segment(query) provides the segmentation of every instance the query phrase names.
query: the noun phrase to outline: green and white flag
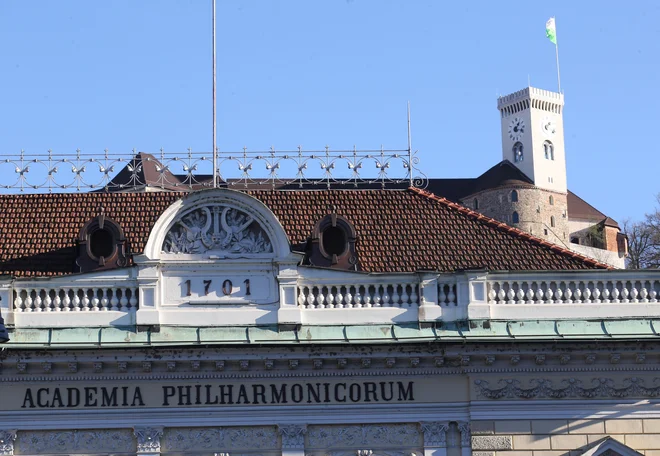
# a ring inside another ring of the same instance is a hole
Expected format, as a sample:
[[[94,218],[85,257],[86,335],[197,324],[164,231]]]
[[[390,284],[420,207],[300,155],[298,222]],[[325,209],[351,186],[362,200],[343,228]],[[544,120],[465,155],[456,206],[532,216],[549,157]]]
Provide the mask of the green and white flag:
[[[555,18],[553,17],[546,22],[546,35],[551,42],[556,45],[557,45],[556,27],[555,22]]]

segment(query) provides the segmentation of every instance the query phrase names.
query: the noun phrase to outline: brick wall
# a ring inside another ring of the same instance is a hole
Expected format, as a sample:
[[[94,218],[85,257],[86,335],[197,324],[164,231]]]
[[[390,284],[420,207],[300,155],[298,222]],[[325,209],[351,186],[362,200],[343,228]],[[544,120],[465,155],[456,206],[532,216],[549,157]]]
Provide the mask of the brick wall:
[[[554,420],[522,420],[476,421],[471,422],[473,456],[572,456],[581,454],[588,445],[608,436],[647,456],[660,456],[660,419],[623,419],[601,420]]]

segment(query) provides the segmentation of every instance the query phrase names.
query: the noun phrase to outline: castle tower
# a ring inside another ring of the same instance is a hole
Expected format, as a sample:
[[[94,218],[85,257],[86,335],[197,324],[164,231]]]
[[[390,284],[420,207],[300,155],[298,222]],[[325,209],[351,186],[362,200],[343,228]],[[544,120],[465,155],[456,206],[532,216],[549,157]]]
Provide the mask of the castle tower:
[[[501,116],[502,146],[503,159],[509,160],[534,182],[535,187],[562,193],[567,192],[563,123],[562,113],[564,102],[563,94],[529,87],[498,99],[498,106]]]

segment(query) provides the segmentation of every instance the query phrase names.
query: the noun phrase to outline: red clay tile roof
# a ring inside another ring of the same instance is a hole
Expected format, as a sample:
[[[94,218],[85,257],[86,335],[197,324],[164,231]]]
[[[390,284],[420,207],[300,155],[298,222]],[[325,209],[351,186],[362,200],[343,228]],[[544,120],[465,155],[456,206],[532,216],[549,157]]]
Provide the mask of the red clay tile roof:
[[[335,208],[338,214],[345,216],[355,227],[359,237],[356,246],[363,272],[410,272],[426,270],[447,272],[466,269],[513,270],[567,270],[601,268],[606,266],[546,242],[430,193],[410,189],[406,190],[288,190],[252,191],[248,193],[265,203],[279,219],[293,245],[304,243],[310,235],[316,222]],[[22,276],[62,275],[74,272],[76,239],[82,226],[103,207],[105,214],[120,224],[124,230],[131,253],[142,253],[155,221],[169,205],[187,194],[168,192],[147,192],[143,193],[108,193],[5,195],[0,197],[0,273]]]

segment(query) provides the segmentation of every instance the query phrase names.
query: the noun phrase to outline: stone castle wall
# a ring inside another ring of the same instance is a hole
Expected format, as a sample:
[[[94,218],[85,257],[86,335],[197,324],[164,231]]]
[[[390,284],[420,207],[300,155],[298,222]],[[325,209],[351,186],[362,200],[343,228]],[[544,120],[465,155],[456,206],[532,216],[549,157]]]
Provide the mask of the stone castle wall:
[[[560,245],[568,245],[569,239],[569,230],[567,212],[567,197],[565,193],[554,192],[537,188],[532,188],[513,186],[508,186],[483,191],[473,195],[461,201],[462,204],[470,208],[475,209],[487,216],[501,221],[541,238]],[[518,224],[513,222],[513,212],[518,212],[519,220]],[[512,193],[514,189],[518,194],[518,201],[512,201]],[[554,217],[555,227],[551,226],[551,217]],[[478,209],[475,205],[475,198],[478,202]]]

